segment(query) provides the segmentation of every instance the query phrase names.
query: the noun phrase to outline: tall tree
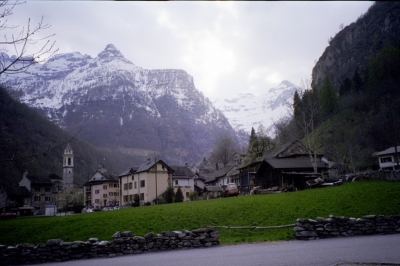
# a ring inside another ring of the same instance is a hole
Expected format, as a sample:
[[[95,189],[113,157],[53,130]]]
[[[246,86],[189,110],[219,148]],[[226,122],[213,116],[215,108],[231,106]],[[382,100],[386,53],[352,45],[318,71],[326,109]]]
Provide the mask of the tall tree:
[[[304,141],[309,150],[309,156],[315,172],[317,172],[317,155],[319,135],[315,130],[320,122],[321,110],[317,89],[311,87],[310,82],[306,80],[306,82],[302,82],[300,91],[301,93],[301,108],[295,121],[296,125],[301,132],[304,138]]]
[[[233,159],[233,156],[237,149],[237,145],[229,135],[222,135],[216,138],[215,143],[214,142],[215,147],[211,155],[211,158],[214,163],[218,163],[220,162],[222,163],[224,167]]]
[[[321,88],[320,95],[320,100],[322,111],[324,117],[327,118],[331,117],[337,110],[339,103],[339,98],[328,76],[325,76],[323,84]]]

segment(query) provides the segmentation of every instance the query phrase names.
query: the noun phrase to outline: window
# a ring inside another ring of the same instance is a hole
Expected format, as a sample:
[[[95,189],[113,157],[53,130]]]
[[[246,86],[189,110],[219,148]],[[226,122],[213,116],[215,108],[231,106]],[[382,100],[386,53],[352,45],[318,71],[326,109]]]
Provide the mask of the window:
[[[119,196],[119,192],[114,192],[114,196]]]
[[[99,194],[99,190],[95,190],[95,194]]]
[[[129,183],[129,189],[132,189],[132,183]]]
[[[141,193],[140,196],[140,200],[143,201],[144,201],[144,193]]]
[[[128,184],[124,184],[124,190],[127,190],[128,188]]]
[[[175,180],[175,185],[178,185],[178,180]]]
[[[189,198],[189,192],[186,192],[186,198]]]
[[[103,198],[107,198],[107,194],[103,194]]]
[[[128,202],[128,196],[126,194],[124,197],[124,202]]]
[[[140,183],[140,187],[145,187],[145,180],[141,180]]]
[[[51,200],[51,198],[49,197],[45,197],[45,201],[48,202],[52,201]]]
[[[135,190],[137,187],[137,182],[135,180],[134,185]]]
[[[68,165],[71,165],[71,158],[68,158]]]
[[[107,189],[107,185],[103,185],[103,189]]]
[[[99,203],[99,199],[95,199],[95,203]]]
[[[132,179],[133,182],[134,178],[134,176],[133,174],[131,179]]]
[[[40,199],[41,198],[37,195],[35,196],[34,197],[34,201],[39,201]]]
[[[392,157],[384,157],[380,159],[381,163],[393,162],[392,161]]]
[[[113,192],[109,192],[109,196],[113,196],[114,193]]]
[[[129,195],[130,202],[131,201],[133,201],[133,195]]]
[[[114,188],[118,188],[118,185],[120,184],[114,184]]]

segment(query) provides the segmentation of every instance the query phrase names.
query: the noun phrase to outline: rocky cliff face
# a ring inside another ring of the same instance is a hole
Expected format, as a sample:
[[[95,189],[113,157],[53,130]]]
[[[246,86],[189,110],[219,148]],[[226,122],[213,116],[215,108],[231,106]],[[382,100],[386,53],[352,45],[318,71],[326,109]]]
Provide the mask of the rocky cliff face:
[[[312,72],[312,85],[319,88],[327,74],[337,90],[345,78],[352,78],[356,70],[362,75],[368,68],[370,60],[374,57],[387,45],[400,43],[400,2],[376,2],[368,11],[367,13],[359,17],[357,21],[346,27],[341,31],[330,41],[330,45],[326,48],[323,54],[319,59]]]
[[[8,87],[17,90],[14,94],[23,102],[35,108],[62,127],[73,133],[81,129],[80,137],[97,146],[129,154],[143,157],[152,155],[161,156],[173,162],[197,161],[212,149],[215,138],[220,134],[229,134],[236,140],[236,135],[225,116],[200,92],[196,89],[192,77],[182,70],[148,70],[140,68],[125,58],[114,45],[109,44],[95,59],[77,52],[57,55],[44,64],[31,67],[26,73],[6,77]]]

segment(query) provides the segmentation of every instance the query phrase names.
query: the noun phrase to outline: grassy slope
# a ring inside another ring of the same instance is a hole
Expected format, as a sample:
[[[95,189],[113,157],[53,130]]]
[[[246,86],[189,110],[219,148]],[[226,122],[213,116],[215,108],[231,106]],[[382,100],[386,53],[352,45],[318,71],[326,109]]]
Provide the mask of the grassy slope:
[[[143,235],[149,232],[159,233],[163,231],[188,229],[190,230],[208,225],[251,226],[255,225],[262,226],[293,224],[297,218],[307,218],[326,217],[330,214],[341,216],[358,217],[369,214],[381,214],[388,215],[400,213],[400,182],[363,181],[345,184],[341,186],[307,190],[289,193],[246,196],[242,196],[231,198],[189,202],[164,205],[125,209],[114,211],[102,212],[56,217],[21,217],[17,219],[0,221],[0,244],[13,245],[20,243],[43,243],[52,238],[59,238],[65,241],[81,240],[86,241],[91,237],[97,237],[101,240],[110,240],[113,233],[117,231],[130,230],[136,235]],[[293,228],[249,230],[220,229],[222,235],[220,239],[222,243],[231,243],[293,239]]]

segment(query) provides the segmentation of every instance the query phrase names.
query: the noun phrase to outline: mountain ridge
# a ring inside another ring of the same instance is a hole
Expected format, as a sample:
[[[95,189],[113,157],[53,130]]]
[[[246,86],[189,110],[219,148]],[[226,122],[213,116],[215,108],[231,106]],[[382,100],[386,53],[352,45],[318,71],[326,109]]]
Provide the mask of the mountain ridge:
[[[124,57],[114,45],[110,44],[94,58],[75,52],[57,55],[43,64],[34,65],[23,74],[5,77],[7,88],[16,88],[15,95],[21,101],[31,106],[69,132],[82,128],[82,138],[97,146],[114,150],[122,150],[136,153],[145,150],[143,157],[150,154],[167,157],[171,160],[177,160],[182,163],[189,161],[195,163],[212,150],[215,139],[222,134],[226,134],[237,140],[237,136],[223,113],[214,107],[211,101],[195,88],[193,78],[186,71],[177,69],[146,70],[135,65]]]

